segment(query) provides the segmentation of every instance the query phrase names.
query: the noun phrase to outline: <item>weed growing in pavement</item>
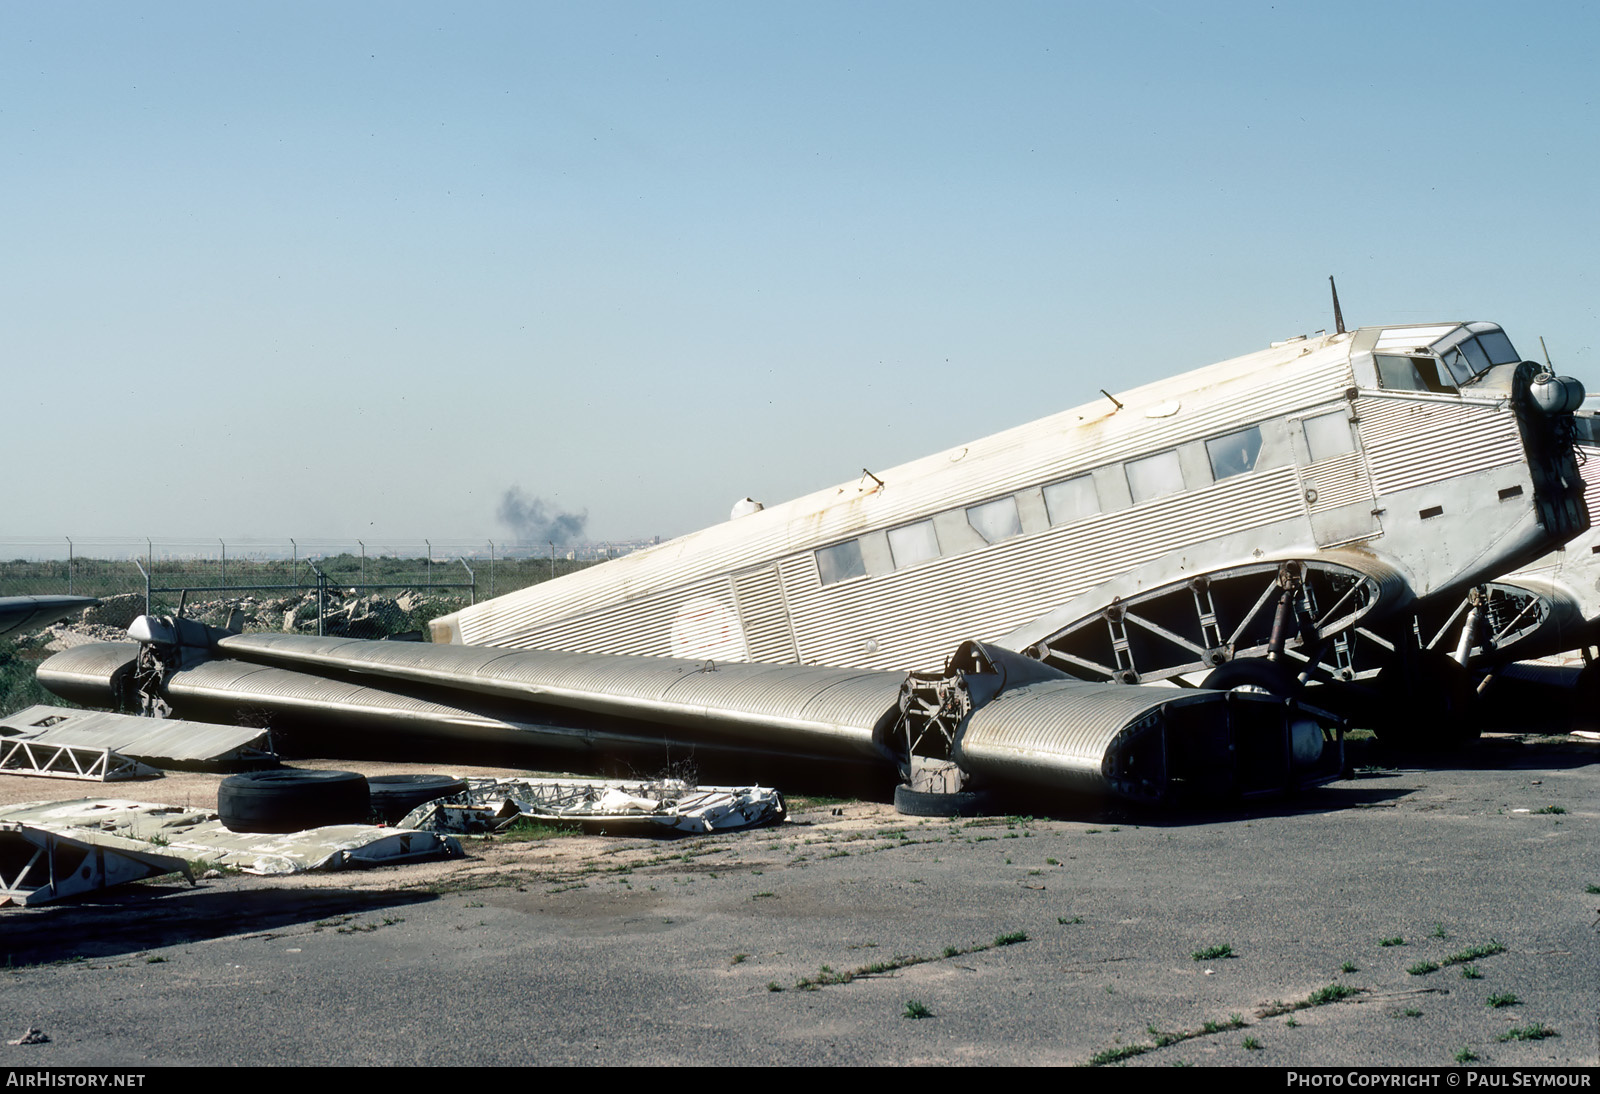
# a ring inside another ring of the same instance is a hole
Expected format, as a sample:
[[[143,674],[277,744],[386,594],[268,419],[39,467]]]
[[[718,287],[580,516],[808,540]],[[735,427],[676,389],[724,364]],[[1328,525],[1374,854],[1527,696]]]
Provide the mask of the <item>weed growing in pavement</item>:
[[[1217,944],[1194,951],[1191,955],[1194,961],[1201,961],[1221,959],[1235,957],[1234,952],[1230,944]]]
[[[1506,946],[1496,940],[1492,940],[1488,943],[1474,946],[1443,959],[1443,965],[1458,965],[1474,961],[1480,958],[1499,954],[1506,951]]]
[[[1540,1023],[1534,1023],[1521,1027],[1516,1027],[1499,1036],[1497,1040],[1501,1042],[1520,1041],[1532,1041],[1561,1036],[1557,1031]]]

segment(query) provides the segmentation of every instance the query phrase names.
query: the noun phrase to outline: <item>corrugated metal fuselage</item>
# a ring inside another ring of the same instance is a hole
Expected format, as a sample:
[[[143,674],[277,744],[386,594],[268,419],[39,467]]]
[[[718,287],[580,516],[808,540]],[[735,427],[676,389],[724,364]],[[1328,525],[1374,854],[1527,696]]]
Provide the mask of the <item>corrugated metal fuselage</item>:
[[[1189,578],[1278,560],[1340,554],[1393,576],[1377,582],[1386,612],[1505,573],[1569,536],[1541,512],[1512,392],[1514,365],[1503,365],[1458,391],[1393,390],[1380,383],[1373,352],[1465,326],[1378,328],[1300,340],[1150,385],[680,538],[667,544],[469,608],[435,622],[435,639],[472,645],[898,669],[933,669],[963,639],[977,638],[1025,651],[1066,620],[1094,614],[1122,596]]]

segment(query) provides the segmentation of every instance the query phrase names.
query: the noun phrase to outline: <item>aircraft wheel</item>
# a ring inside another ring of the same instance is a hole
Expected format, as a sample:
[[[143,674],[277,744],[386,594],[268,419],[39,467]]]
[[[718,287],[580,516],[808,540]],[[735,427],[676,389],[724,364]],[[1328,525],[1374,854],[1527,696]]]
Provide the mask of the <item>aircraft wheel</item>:
[[[1281,664],[1261,658],[1241,658],[1226,662],[1211,671],[1205,678],[1201,686],[1206,689],[1225,691],[1239,690],[1264,693],[1280,697],[1291,697],[1300,690],[1297,677]]]
[[[397,823],[416,807],[440,798],[465,792],[468,787],[466,781],[448,775],[420,774],[377,776],[367,778],[371,812],[389,824]]]
[[[963,791],[948,793],[917,791],[905,784],[898,784],[894,793],[894,808],[902,815],[922,817],[966,817],[982,815],[988,811],[989,795],[974,791]]]
[[[1418,654],[1414,673],[1408,678],[1398,663],[1387,666],[1378,674],[1377,685],[1381,697],[1374,721],[1376,734],[1386,742],[1407,747],[1446,748],[1461,746],[1479,738],[1481,726],[1476,694],[1470,672],[1439,650],[1425,650]]]
[[[218,789],[218,814],[225,827],[234,832],[288,833],[328,825],[364,823],[369,815],[369,794],[365,777],[352,772],[291,769],[278,769],[235,774],[223,780]]]

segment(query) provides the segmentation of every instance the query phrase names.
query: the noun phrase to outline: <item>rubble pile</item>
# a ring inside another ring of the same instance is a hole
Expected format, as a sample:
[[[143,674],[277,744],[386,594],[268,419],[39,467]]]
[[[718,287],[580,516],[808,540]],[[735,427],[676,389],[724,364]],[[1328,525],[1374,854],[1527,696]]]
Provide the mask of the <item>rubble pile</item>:
[[[323,634],[355,638],[423,638],[428,620],[462,607],[460,598],[428,595],[417,590],[404,590],[392,595],[341,595],[330,589],[323,610]],[[319,600],[314,590],[288,597],[261,597],[250,595],[185,603],[183,616],[218,627],[230,627],[248,632],[317,633]],[[77,618],[62,621],[38,633],[27,643],[53,652],[90,642],[127,641],[127,627],[146,610],[143,593],[107,597]],[[165,605],[163,610],[172,611],[176,605]]]

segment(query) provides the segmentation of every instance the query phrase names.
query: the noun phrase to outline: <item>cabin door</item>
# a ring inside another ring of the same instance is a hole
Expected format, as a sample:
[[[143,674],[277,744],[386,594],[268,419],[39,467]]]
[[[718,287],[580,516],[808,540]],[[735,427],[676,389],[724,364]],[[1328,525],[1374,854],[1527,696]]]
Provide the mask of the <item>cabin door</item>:
[[[797,658],[792,627],[778,568],[771,566],[735,574],[732,579],[739,616],[745,632],[749,660],[768,663],[795,663]]]
[[[1289,419],[1302,496],[1316,545],[1328,547],[1364,540],[1382,532],[1372,481],[1350,408],[1341,408],[1330,412]]]

